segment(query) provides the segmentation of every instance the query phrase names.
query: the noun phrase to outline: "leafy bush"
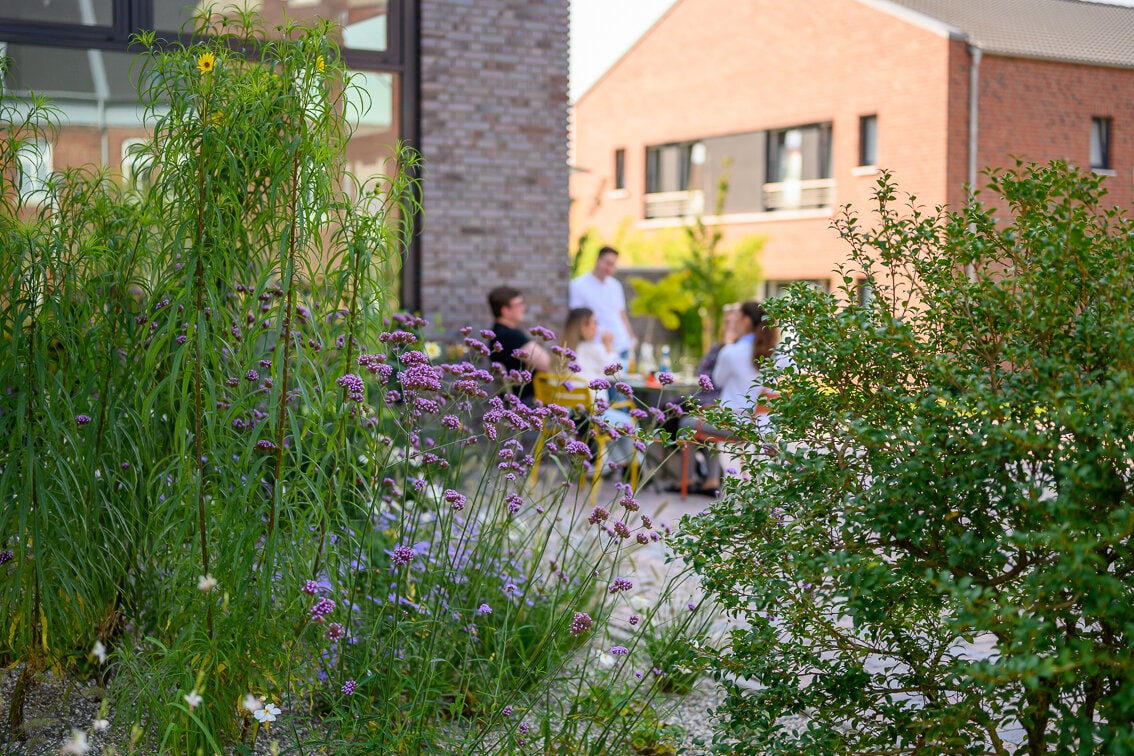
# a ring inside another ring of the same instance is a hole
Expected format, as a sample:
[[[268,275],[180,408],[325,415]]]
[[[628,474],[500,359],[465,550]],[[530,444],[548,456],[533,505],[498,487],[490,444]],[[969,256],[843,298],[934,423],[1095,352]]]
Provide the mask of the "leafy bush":
[[[718,741],[731,753],[1011,753],[1018,747],[1029,753],[1130,753],[1134,747],[1134,652],[1129,631],[1134,620],[1132,459],[1134,455],[1134,248],[1134,226],[1118,209],[1105,209],[1099,177],[1054,164],[1018,168],[990,176],[998,211],[975,201],[959,212],[925,212],[912,204],[902,209],[887,175],[879,181],[876,216],[867,224],[848,211],[836,224],[852,252],[838,296],[798,288],[768,310],[797,333],[775,412],[776,430],[766,438],[740,419],[730,420],[752,444],[743,461],[747,479],[733,483],[710,515],[685,522],[680,549],[714,595],[749,626],[732,634],[729,650],[708,656],[711,667],[729,691]],[[874,295],[860,304],[856,278]]]

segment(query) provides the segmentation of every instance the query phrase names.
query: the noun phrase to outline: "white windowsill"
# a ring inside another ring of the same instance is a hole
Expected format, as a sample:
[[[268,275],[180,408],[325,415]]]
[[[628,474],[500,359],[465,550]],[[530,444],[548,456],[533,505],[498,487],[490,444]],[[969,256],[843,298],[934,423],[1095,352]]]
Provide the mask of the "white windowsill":
[[[833,217],[833,207],[823,207],[823,208],[728,214],[717,216],[704,215],[701,222],[711,225],[719,225],[820,219]],[[690,225],[694,220],[693,216],[683,217],[643,219],[637,220],[637,227],[645,229],[678,228]]]
[[[627,191],[624,189],[614,189],[606,191],[605,198],[609,200],[613,200],[624,199],[627,195]]]
[[[1116,176],[1117,174],[1116,170],[1112,169],[1092,168],[1092,172],[1097,175],[1106,176]]]
[[[855,176],[865,176],[874,175],[880,172],[878,165],[864,165],[862,166],[856,166],[851,169],[851,174]]]

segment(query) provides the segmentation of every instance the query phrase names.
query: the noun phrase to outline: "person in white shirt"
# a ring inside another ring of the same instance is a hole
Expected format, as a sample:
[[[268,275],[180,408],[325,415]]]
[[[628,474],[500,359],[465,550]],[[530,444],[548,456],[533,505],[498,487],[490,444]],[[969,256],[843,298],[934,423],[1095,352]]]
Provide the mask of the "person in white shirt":
[[[715,388],[720,391],[720,405],[739,413],[754,413],[757,426],[768,424],[768,405],[759,403],[761,396],[773,398],[778,394],[763,383],[757,364],[772,357],[778,337],[777,329],[770,325],[767,315],[762,306],[752,300],[741,304],[735,323],[738,339],[720,349],[711,377]],[[710,455],[706,477],[693,491],[713,496],[720,486],[720,461],[718,455]],[[731,432],[716,427],[695,416],[687,415],[681,421],[681,427],[695,427],[703,432],[718,436],[731,436]]]
[[[637,340],[626,313],[626,302],[622,285],[615,277],[619,252],[612,247],[606,246],[599,250],[593,270],[572,280],[569,285],[569,308],[585,308],[592,310],[597,319],[599,337],[607,333],[612,334],[613,339],[610,349],[625,362]]]

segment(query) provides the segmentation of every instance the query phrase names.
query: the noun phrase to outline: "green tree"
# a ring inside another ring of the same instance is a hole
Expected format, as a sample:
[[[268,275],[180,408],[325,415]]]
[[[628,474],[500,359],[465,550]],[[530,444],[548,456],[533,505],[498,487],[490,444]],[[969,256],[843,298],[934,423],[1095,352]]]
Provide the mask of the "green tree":
[[[763,437],[734,417],[730,423],[754,445],[743,461],[749,480],[734,483],[709,514],[685,521],[680,550],[700,574],[704,586],[745,623],[727,650],[708,659],[728,691],[717,748],[728,753],[823,754],[1131,753],[1134,748],[1134,584],[1132,460],[1134,456],[1134,299],[1134,226],[1118,209],[1105,209],[1099,177],[1057,164],[992,173],[990,190],[1002,200],[996,212],[975,199],[961,211],[928,213],[899,201],[888,175],[878,181],[876,217],[868,230],[849,209],[835,224],[851,249],[841,298],[801,287],[768,308],[778,322],[792,325],[794,365],[780,376],[783,395],[775,402],[775,431]],[[860,277],[875,295],[860,305],[854,287]],[[789,714],[807,718],[805,727],[785,727]]]

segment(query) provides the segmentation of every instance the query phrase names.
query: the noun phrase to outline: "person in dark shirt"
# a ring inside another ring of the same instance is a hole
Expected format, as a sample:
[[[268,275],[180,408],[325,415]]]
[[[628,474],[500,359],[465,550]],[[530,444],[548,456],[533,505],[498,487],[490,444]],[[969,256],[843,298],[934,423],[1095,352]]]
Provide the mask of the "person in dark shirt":
[[[488,302],[493,314],[494,322],[491,328],[496,343],[500,344],[500,350],[492,353],[491,360],[509,371],[527,370],[532,372],[549,371],[551,363],[550,354],[518,327],[523,323],[526,307],[521,291],[508,286],[499,286],[488,293]],[[533,394],[532,384],[528,382],[517,387],[516,393],[524,401],[530,401]]]

